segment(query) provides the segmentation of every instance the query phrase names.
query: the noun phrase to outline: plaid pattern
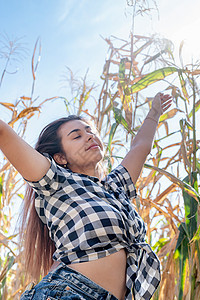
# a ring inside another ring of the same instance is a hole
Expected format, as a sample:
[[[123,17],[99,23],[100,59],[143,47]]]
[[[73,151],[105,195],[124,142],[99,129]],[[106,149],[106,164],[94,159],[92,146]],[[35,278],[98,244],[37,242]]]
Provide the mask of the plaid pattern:
[[[68,169],[65,169],[57,165],[49,156],[45,154],[51,162],[51,167],[43,178],[37,182],[28,182],[35,191],[35,207],[42,221],[48,226],[51,239],[56,243],[56,250],[53,256],[53,260],[59,260],[67,264],[90,261],[95,260],[116,252],[123,248],[127,249],[127,272],[126,285],[127,287],[126,300],[132,300],[132,293],[136,300],[142,299],[146,300],[151,298],[160,282],[160,264],[157,257],[148,244],[144,242],[146,231],[145,226],[143,221],[134,208],[131,200],[136,197],[136,191],[128,171],[121,164],[117,167],[100,182],[98,178],[82,174],[75,173]]]

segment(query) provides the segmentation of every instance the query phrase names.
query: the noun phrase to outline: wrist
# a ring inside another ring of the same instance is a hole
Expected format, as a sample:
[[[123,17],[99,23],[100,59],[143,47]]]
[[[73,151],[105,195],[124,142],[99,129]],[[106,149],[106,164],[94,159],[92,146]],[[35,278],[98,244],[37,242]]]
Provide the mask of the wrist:
[[[159,121],[159,119],[156,119],[150,116],[148,116],[144,119],[147,120],[148,119],[153,121],[154,122],[158,125]]]
[[[152,108],[147,115],[147,117],[145,117],[153,120],[158,123],[159,121],[160,115],[161,115],[158,111],[153,108]]]

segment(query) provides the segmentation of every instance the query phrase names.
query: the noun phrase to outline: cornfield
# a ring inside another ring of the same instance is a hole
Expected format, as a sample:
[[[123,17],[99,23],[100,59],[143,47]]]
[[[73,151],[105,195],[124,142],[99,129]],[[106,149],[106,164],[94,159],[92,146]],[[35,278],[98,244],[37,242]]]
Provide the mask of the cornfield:
[[[180,44],[180,63],[176,62],[173,56],[173,46],[170,41],[156,36],[141,36],[132,34],[128,41],[113,37],[104,39],[108,46],[107,55],[101,76],[101,85],[97,92],[97,86],[87,84],[87,75],[83,78],[75,78],[72,71],[68,69],[68,81],[71,87],[72,95],[70,101],[64,97],[55,97],[44,99],[38,104],[38,99],[34,98],[36,75],[40,54],[40,44],[37,40],[32,57],[32,91],[30,95],[20,97],[15,103],[0,102],[1,106],[8,111],[10,116],[9,125],[17,131],[20,136],[24,136],[29,120],[38,113],[43,105],[51,105],[51,101],[64,101],[66,108],[66,114],[74,113],[86,116],[91,120],[97,128],[105,144],[106,149],[104,162],[108,172],[120,161],[128,150],[132,141],[151,105],[152,97],[146,97],[146,93],[156,94],[161,85],[163,90],[173,95],[173,105],[171,109],[161,116],[152,151],[137,182],[138,196],[134,204],[147,225],[147,241],[158,255],[162,266],[162,281],[153,299],[165,300],[176,299],[200,299],[200,260],[199,239],[200,225],[198,180],[200,171],[199,152],[200,141],[198,135],[198,115],[200,106],[198,82],[200,72],[199,63],[184,66],[181,54],[184,45]],[[18,299],[29,283],[24,279],[23,262],[23,256],[18,243],[17,232],[13,233],[11,226],[14,217],[13,206],[20,196],[23,202],[22,188],[24,184],[21,178],[5,157],[2,157],[0,168],[0,236],[0,299]],[[5,71],[1,76],[3,82]],[[36,52],[39,53],[36,59]]]

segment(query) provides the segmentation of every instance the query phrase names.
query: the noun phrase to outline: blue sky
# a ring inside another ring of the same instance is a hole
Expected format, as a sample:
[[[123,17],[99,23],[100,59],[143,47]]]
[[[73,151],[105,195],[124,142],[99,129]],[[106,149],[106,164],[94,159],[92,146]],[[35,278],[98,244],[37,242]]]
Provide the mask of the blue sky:
[[[47,0],[17,0],[0,0],[0,42],[5,34],[11,39],[20,38],[27,50],[25,57],[20,63],[13,63],[9,70],[12,72],[19,69],[15,75],[6,75],[0,93],[0,101],[15,102],[17,98],[23,95],[30,96],[32,78],[31,71],[31,58],[35,42],[40,36],[42,47],[42,55],[40,64],[38,68],[35,95],[43,99],[57,95],[61,95],[70,98],[69,92],[64,87],[66,83],[62,80],[66,74],[66,65],[79,75],[83,76],[89,67],[88,79],[101,83],[100,77],[107,52],[107,45],[101,36],[106,37],[113,35],[125,39],[129,37],[131,26],[131,16],[125,0]],[[186,40],[185,59],[190,59],[192,54],[200,57],[200,44],[198,38],[198,29],[200,25],[199,9],[200,5],[198,0],[187,1],[183,0],[162,0],[157,1],[159,16],[155,10],[151,18],[147,16],[135,18],[135,34],[147,34],[158,33],[174,41],[177,52],[181,40]],[[46,104],[40,118],[31,129],[32,135],[27,137],[31,144],[35,144],[35,138],[44,125],[65,113],[63,102]],[[0,59],[0,75],[3,67],[3,61]]]

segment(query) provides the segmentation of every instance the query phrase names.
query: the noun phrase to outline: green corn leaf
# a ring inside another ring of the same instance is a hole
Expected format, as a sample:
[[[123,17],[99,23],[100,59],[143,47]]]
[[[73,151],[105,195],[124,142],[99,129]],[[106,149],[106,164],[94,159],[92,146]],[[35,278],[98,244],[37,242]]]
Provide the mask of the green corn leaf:
[[[145,61],[144,65],[145,65],[155,60],[167,51],[165,49],[158,52],[158,53],[150,57],[149,59]]]
[[[200,100],[198,100],[195,104],[195,112],[197,112],[200,108]],[[193,109],[192,109],[189,114],[188,116],[190,117],[188,118],[192,117],[193,113]]]
[[[129,128],[127,123],[125,119],[122,115],[122,111],[118,108],[117,107],[113,107],[114,117],[117,123],[123,125],[124,128],[134,136],[135,136],[135,133],[131,130]]]
[[[189,130],[193,131],[193,127],[191,123],[189,123],[186,119],[185,121],[186,125]]]
[[[113,125],[112,123],[111,129],[109,135],[109,139],[107,148],[109,152],[109,155],[107,159],[108,159],[108,169],[110,173],[112,169],[111,158],[111,147],[113,138],[117,128],[119,124],[118,123],[114,123]]]
[[[169,238],[160,238],[152,247],[153,251],[159,252],[163,246],[169,242]]]
[[[189,244],[188,234],[187,232],[187,228],[185,222],[182,222],[179,227],[178,230],[179,228],[179,235],[176,246],[176,251],[181,245],[181,244],[186,237],[187,240]]]
[[[24,198],[24,194],[20,193],[18,193],[17,196],[23,200]]]
[[[119,124],[118,123],[114,123],[113,125],[112,123],[111,129],[109,134],[109,138],[108,145],[107,147],[110,153],[111,153],[111,146],[114,135]]]
[[[179,79],[180,81],[183,94],[186,100],[189,101],[189,96],[186,89],[186,84],[182,74],[182,72],[180,72],[179,75]]]
[[[197,250],[197,254],[199,262],[200,265],[200,251],[198,241],[195,241],[196,248]]]
[[[187,229],[190,239],[192,239],[195,234],[197,230],[197,212],[198,204],[196,200],[193,197],[183,190],[183,195],[185,210],[185,220]],[[198,193],[197,173],[198,172],[192,172],[191,174],[184,178],[184,182],[191,185]]]
[[[127,58],[123,58],[120,60],[119,69],[119,77],[120,79],[124,79],[125,77],[125,63],[127,60]]]
[[[119,80],[122,87],[125,88],[125,64],[127,60],[127,58],[123,58],[120,60],[119,69]]]
[[[188,247],[189,241],[186,234],[186,225],[185,223],[181,223],[181,224],[179,227],[179,235],[176,247],[176,257],[178,258],[179,262],[179,295],[178,300],[182,300],[183,298],[183,293],[184,289],[185,281],[187,270],[186,268],[189,255],[188,252]]]
[[[185,130],[185,126],[187,126],[188,129],[192,131],[193,131],[193,127],[192,124],[185,119],[182,119],[179,121],[180,125],[181,131],[183,134]]]
[[[9,271],[13,265],[14,263],[15,257],[13,256],[9,256],[9,261],[7,271]]]
[[[6,282],[7,274],[13,265],[15,260],[14,256],[9,256],[9,254],[8,254],[6,259],[5,262],[5,264],[7,260],[8,262],[8,264],[5,275],[2,279],[1,283],[0,284],[0,288],[1,292],[2,292]]]
[[[192,242],[200,239],[200,224],[199,226],[191,241],[190,240],[190,244]]]
[[[200,163],[198,159],[196,157],[196,165],[199,175],[200,173]]]
[[[167,135],[163,136],[163,137],[156,140],[155,139],[155,143],[159,143],[160,141],[165,139],[171,136],[172,135],[180,132],[180,130],[176,130],[178,131],[173,131],[175,132],[170,133]]]
[[[128,95],[136,93],[147,87],[152,84],[158,81],[163,79],[168,76],[174,73],[179,71],[180,70],[174,67],[164,67],[166,68],[159,69],[150,73],[146,75],[136,83],[131,86],[132,87],[128,87],[125,89],[125,93]]]

